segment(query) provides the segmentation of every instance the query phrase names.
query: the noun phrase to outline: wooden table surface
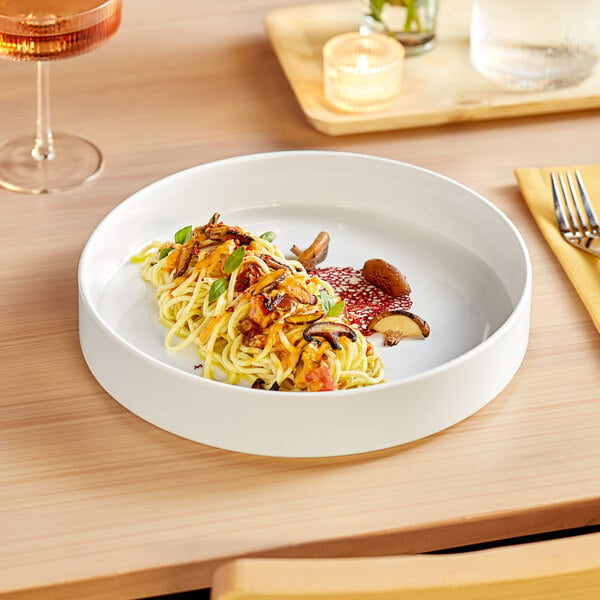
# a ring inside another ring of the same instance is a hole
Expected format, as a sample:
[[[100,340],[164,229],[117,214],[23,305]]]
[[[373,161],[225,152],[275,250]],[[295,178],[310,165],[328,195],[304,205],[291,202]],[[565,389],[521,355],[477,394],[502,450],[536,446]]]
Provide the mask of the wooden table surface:
[[[101,177],[75,191],[49,196],[30,196],[0,190],[2,249],[0,307],[0,598],[137,598],[208,586],[215,566],[231,556],[258,554],[277,556],[341,556],[417,552],[540,532],[600,523],[600,343],[587,312],[537,229],[517,187],[512,168],[600,162],[600,110],[339,137],[323,136],[307,124],[272,50],[263,25],[264,16],[275,7],[296,4],[301,0],[230,0],[225,3],[194,0],[125,0],[123,24],[114,40],[91,54],[52,64],[54,128],[82,134],[100,144],[107,162]],[[252,152],[315,149],[361,152],[414,163],[453,178],[489,198],[516,224],[528,244],[533,264],[534,283],[530,344],[523,365],[506,389],[483,410],[449,430],[403,447],[354,457],[319,459],[278,459],[230,453],[187,441],[151,426],[124,409],[100,387],[83,361],[78,339],[76,270],[81,250],[101,218],[133,192],[170,173],[208,161]],[[0,61],[0,138],[32,130],[34,125],[34,64]]]

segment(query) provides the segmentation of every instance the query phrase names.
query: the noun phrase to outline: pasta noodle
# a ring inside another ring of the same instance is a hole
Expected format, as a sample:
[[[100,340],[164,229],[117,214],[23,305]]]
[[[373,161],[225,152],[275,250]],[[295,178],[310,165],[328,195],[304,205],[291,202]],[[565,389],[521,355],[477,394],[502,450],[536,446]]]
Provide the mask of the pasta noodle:
[[[372,344],[358,331],[350,326],[343,305],[329,284],[315,276],[311,276],[298,261],[288,260],[270,240],[270,235],[255,236],[237,226],[225,225],[216,213],[205,226],[184,228],[175,234],[175,242],[154,242],[142,250],[133,260],[142,263],[142,278],[154,286],[159,309],[159,320],[169,329],[165,338],[165,348],[177,352],[192,345],[200,357],[203,376],[235,384],[246,382],[254,387],[291,391],[322,391],[353,388],[380,383],[384,380],[383,365]]]

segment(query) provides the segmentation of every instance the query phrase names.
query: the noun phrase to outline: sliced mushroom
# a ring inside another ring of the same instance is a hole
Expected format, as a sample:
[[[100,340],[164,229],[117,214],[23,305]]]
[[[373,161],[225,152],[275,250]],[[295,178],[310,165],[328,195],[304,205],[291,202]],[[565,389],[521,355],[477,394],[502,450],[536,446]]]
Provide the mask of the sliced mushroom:
[[[263,303],[266,310],[270,312],[277,308],[285,297],[284,293],[278,293],[278,294],[265,297]]]
[[[357,338],[355,331],[347,325],[342,323],[322,321],[314,323],[305,329],[303,336],[306,341],[310,342],[319,337],[323,338],[328,342],[332,349],[337,350],[342,349],[338,337],[344,336],[355,342]]]
[[[362,273],[366,280],[391,296],[395,297],[409,294],[411,289],[404,275],[394,266],[382,259],[370,259],[365,262],[363,266]]]
[[[295,245],[290,250],[296,255],[297,259],[304,267],[308,271],[314,268],[327,257],[328,249],[330,238],[329,233],[322,231],[317,236],[311,245],[303,251],[301,250]]]
[[[215,226],[219,221],[220,219],[220,213],[216,212],[212,215],[212,216],[207,223],[205,227],[208,228]]]
[[[282,290],[292,298],[303,304],[310,305],[317,305],[317,297],[305,287],[304,287],[297,282],[292,275],[290,275],[285,277],[280,286]]]
[[[292,268],[288,265],[278,260],[274,257],[270,255],[266,254],[261,254],[259,257],[264,261],[266,265],[273,269],[278,270],[283,268],[292,271]]]
[[[242,245],[249,245],[253,240],[252,236],[246,233],[238,227],[217,224],[211,227],[206,233],[207,236],[210,240],[220,242],[226,241],[230,239],[235,239]]]
[[[399,309],[397,310],[383,312],[375,316],[369,324],[369,329],[386,334],[385,335],[384,345],[389,346],[397,345],[401,340],[407,337],[420,337],[425,338],[429,336],[430,332],[430,328],[426,321],[414,313]]]
[[[174,276],[175,279],[184,275],[187,271],[191,261],[192,257],[197,253],[197,249],[195,245],[183,245],[181,249],[178,262]]]
[[[323,311],[318,311],[314,313],[299,313],[291,315],[285,318],[285,321],[293,325],[299,325],[313,323],[321,319],[324,315]]]
[[[252,295],[269,292],[285,279],[287,273],[286,269],[281,269],[274,271],[272,271],[259,279],[253,287],[252,291]]]

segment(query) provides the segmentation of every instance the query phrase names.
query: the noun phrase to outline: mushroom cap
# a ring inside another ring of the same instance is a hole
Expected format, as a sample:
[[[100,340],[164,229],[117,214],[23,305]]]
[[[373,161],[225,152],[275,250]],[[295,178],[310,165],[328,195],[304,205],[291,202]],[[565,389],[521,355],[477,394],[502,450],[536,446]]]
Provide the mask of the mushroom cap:
[[[358,339],[355,331],[350,326],[343,323],[323,321],[318,321],[310,325],[303,331],[303,336],[306,341],[310,342],[319,337],[325,339],[329,344],[333,350],[337,350],[342,349],[339,340],[340,335],[346,337],[354,342]]]
[[[430,332],[430,328],[427,322],[419,316],[411,312],[399,309],[392,311],[385,311],[375,316],[368,327],[372,330],[386,334],[386,345],[395,345],[405,337],[420,337],[425,338],[429,336]]]
[[[406,278],[395,266],[380,258],[374,258],[366,261],[363,266],[362,273],[365,279],[370,283],[376,286],[388,294],[394,297],[410,294],[411,289]]]

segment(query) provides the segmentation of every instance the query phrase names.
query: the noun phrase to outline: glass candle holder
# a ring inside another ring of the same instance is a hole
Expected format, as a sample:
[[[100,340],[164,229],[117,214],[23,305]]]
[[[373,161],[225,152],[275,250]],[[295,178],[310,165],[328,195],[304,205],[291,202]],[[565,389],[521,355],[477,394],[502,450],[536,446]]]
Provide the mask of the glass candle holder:
[[[385,109],[390,105],[400,92],[405,51],[402,45],[394,39],[381,34],[371,34],[365,35],[353,32],[336,36],[327,41],[323,48],[324,88],[325,97],[335,108],[350,112],[372,112]]]

